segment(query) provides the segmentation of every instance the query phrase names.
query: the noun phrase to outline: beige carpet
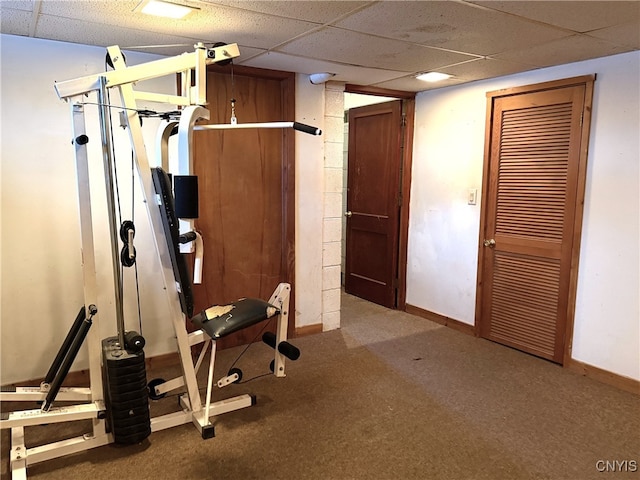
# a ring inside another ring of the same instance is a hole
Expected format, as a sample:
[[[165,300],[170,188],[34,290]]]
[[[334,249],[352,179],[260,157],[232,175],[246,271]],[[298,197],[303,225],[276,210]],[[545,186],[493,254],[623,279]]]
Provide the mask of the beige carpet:
[[[391,311],[344,294],[341,330],[295,339],[303,354],[297,362],[287,362],[287,378],[263,377],[214,392],[219,399],[247,392],[257,395],[258,405],[216,418],[216,438],[203,441],[193,425],[186,425],[155,433],[141,444],[127,447],[107,446],[29,467],[29,478],[50,480],[99,479],[309,479],[328,480],[337,479],[613,479],[640,478],[640,472],[600,473],[597,461],[635,461],[640,470],[640,398],[573,373],[538,358],[396,311]],[[268,372],[271,350],[263,344],[254,344],[238,364],[245,374],[243,380]],[[35,443],[82,433],[88,429],[81,421],[75,424],[27,428],[27,442]],[[226,372],[241,348],[218,352],[217,377]],[[176,397],[169,397],[152,403],[153,414],[177,409]],[[2,431],[2,476],[8,475],[8,431]],[[173,378],[175,371],[147,371],[148,378]]]

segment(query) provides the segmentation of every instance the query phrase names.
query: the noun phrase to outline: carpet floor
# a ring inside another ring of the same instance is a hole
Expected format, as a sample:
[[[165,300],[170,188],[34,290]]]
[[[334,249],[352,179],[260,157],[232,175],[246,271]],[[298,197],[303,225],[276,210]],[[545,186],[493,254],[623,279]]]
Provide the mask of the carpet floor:
[[[53,480],[149,479],[184,480],[306,479],[321,480],[364,479],[431,479],[518,480],[563,479],[571,480],[640,478],[640,398],[521,352],[344,294],[341,329],[293,340],[303,353],[297,362],[287,362],[287,377],[279,379],[267,374],[272,351],[262,343],[250,347],[237,365],[243,372],[243,382],[214,392],[216,400],[247,392],[257,396],[256,406],[216,417],[216,437],[205,441],[191,424],[156,432],[139,445],[103,447],[29,466],[29,478]],[[26,428],[27,446],[89,432],[86,421]],[[216,379],[223,375],[243,349],[239,347],[218,352],[216,359]],[[152,415],[178,410],[176,395],[151,402]],[[2,431],[2,478],[9,478],[9,431]],[[177,377],[177,367],[146,371],[148,379]],[[205,385],[206,368],[202,368],[198,379]]]

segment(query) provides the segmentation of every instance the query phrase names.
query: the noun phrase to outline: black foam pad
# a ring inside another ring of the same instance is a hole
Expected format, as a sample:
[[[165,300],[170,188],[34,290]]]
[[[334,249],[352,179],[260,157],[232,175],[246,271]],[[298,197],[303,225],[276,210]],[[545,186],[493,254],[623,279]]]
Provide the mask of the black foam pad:
[[[191,320],[197,327],[203,330],[212,338],[217,339],[239,330],[246,328],[276,315],[279,311],[276,307],[263,300],[250,298],[245,298],[227,305],[216,305],[209,308],[194,316]]]
[[[175,211],[177,218],[192,219],[198,218],[199,213],[198,196],[198,177],[190,175],[174,175],[173,180],[174,185]]]
[[[193,315],[194,302],[191,282],[187,265],[186,260],[180,251],[179,244],[179,227],[177,218],[175,212],[174,199],[171,190],[171,181],[169,175],[161,168],[157,167],[152,169],[152,173],[153,181],[156,192],[160,197],[161,202],[159,208],[160,208],[163,227],[168,245],[174,273],[175,279],[179,286],[179,296],[183,313],[189,317]]]

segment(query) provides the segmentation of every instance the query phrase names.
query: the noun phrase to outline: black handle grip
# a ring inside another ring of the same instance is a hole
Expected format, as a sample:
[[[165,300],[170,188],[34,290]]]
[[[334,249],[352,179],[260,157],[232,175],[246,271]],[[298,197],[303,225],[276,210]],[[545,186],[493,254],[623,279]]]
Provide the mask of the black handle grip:
[[[313,135],[314,135],[318,136],[322,134],[322,132],[319,128],[311,126],[297,122],[293,122],[293,129],[296,130]]]
[[[179,243],[184,244],[191,242],[196,240],[196,233],[192,231],[181,235],[178,238]]]

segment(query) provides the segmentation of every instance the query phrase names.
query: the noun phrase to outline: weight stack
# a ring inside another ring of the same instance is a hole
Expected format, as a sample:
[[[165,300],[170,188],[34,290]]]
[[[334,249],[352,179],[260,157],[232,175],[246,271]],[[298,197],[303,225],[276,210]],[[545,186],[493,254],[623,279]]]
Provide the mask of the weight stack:
[[[132,352],[121,348],[118,337],[110,337],[102,340],[103,369],[105,402],[107,407],[108,423],[116,444],[132,444],[140,442],[150,435],[151,430],[144,351]]]

